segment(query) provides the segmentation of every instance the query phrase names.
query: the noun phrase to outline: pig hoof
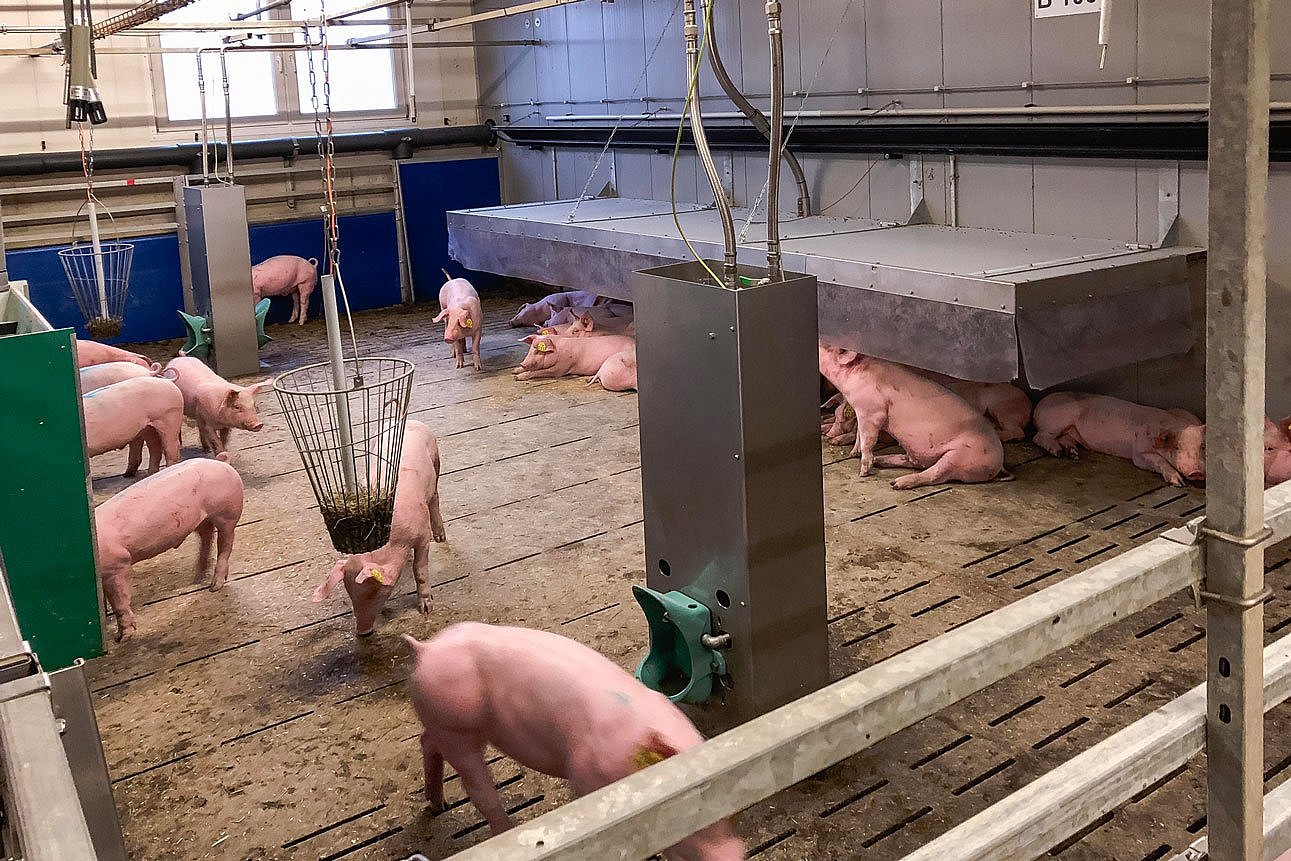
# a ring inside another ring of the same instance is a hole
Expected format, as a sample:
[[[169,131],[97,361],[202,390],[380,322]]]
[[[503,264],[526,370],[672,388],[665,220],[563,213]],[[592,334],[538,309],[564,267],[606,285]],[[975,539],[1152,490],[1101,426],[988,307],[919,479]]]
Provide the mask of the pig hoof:
[[[428,598],[420,601],[419,604],[419,612],[424,615],[429,615],[431,611],[431,600]]]
[[[446,534],[442,531],[438,531],[433,534],[433,540],[438,543],[446,543]]]
[[[364,632],[356,631],[356,636],[360,638],[366,638],[372,636],[374,632],[374,628]]]

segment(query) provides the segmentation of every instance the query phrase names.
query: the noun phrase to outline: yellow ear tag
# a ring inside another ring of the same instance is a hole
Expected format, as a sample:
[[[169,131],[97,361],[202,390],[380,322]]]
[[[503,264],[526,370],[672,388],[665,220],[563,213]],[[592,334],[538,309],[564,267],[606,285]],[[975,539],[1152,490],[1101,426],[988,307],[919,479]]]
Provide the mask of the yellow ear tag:
[[[853,407],[849,404],[847,404],[844,409],[844,416],[847,418],[851,418],[855,416],[855,411]]]
[[[642,747],[637,749],[633,757],[633,764],[637,772],[662,761],[666,758],[659,752]]]
[[[387,585],[384,579],[382,572],[378,569],[373,568],[375,569],[371,569],[371,575],[372,579],[376,580],[379,584],[383,585]]]
[[[473,323],[472,318],[468,317],[464,319],[463,324],[464,328],[469,329],[473,328]]]
[[[539,341],[535,346],[537,351],[541,353],[549,352],[550,348],[546,341]]]

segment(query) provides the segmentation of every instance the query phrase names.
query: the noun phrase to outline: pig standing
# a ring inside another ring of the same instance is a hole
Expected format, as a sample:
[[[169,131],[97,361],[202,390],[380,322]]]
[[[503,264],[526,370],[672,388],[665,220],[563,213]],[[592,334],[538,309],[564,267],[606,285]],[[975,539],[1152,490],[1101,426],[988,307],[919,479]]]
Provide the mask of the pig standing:
[[[129,379],[140,377],[160,375],[162,365],[154,362],[149,368],[130,362],[108,362],[79,369],[81,393],[85,393]]]
[[[227,462],[227,454],[217,459],[187,460],[139,482],[98,506],[94,512],[97,541],[96,559],[106,598],[116,616],[118,641],[130,636],[136,629],[136,618],[131,608],[132,565],[180,546],[192,532],[197,532],[201,542],[196,572],[203,575],[209,566],[212,539],[218,537],[218,547],[211,590],[219,590],[227,580],[235,527],[243,511],[244,493],[241,477]]]
[[[76,339],[76,341],[76,353],[78,368],[82,368],[110,362],[128,362],[145,367],[152,366],[152,361],[145,356],[89,340]]]
[[[378,614],[395,589],[410,552],[413,556],[413,573],[417,586],[420,613],[429,614],[431,605],[429,566],[430,541],[445,542],[446,538],[437,489],[440,461],[436,437],[425,424],[409,419],[406,424],[390,536],[386,545],[373,551],[349,556],[337,562],[326,580],[314,593],[313,601],[324,601],[342,581],[354,607],[356,635],[363,637],[372,634]]]
[[[1183,486],[1186,480],[1203,481],[1205,474],[1205,427],[1197,417],[1181,409],[1161,410],[1102,395],[1060,392],[1046,396],[1035,407],[1034,420],[1037,431],[1033,441],[1052,455],[1078,458],[1081,448],[1128,459],[1142,469],[1158,472],[1170,485]]]
[[[124,476],[135,475],[142,460],[142,450],[146,442],[149,449],[149,472],[158,472],[163,453],[168,467],[179,463],[183,417],[183,397],[178,388],[169,380],[145,376],[123,381],[90,391],[82,397],[87,450],[90,457],[129,446],[128,464]]]
[[[873,467],[914,468],[923,471],[900,477],[891,483],[895,489],[908,489],[956,480],[968,483],[986,482],[1008,474],[1003,471],[1003,449],[1000,440],[985,418],[956,394],[902,366],[823,344],[819,346],[820,371],[854,408],[857,420],[857,436],[854,451],[861,459],[861,475],[868,475]],[[884,430],[903,447],[905,454],[874,458],[873,447]]]
[[[263,426],[254,401],[255,393],[272,387],[274,380],[270,379],[247,387],[238,386],[223,379],[198,359],[191,357],[180,357],[172,360],[166,366],[166,376],[174,380],[183,396],[183,413],[196,422],[203,450],[219,454],[226,451],[231,428],[258,432]]]
[[[591,307],[607,303],[609,300],[586,291],[567,291],[548,295],[537,302],[524,304],[510,322],[511,327],[541,326],[560,309],[574,307]]]
[[[522,381],[559,377],[568,375],[589,376],[596,375],[609,357],[629,349],[635,349],[635,341],[631,337],[619,335],[608,335],[590,338],[553,335],[531,335],[520,341],[530,345],[529,353],[514,372],[516,379]]]
[[[310,298],[318,283],[317,259],[311,258],[307,260],[297,256],[282,255],[269,258],[252,268],[252,293],[257,304],[263,297],[290,296],[292,301],[292,314],[287,323],[297,322],[301,326],[306,321]]]
[[[513,825],[499,797],[484,754],[488,743],[527,768],[570,781],[575,794],[586,795],[663,759],[701,745],[703,738],[679,708],[592,649],[553,633],[464,622],[447,628],[425,644],[405,635],[416,661],[409,680],[412,703],[423,725],[421,740],[427,799],[435,810],[444,810],[443,772],[445,760],[455,768],[472,802],[496,835]],[[672,861],[737,861],[744,858],[744,846],[725,820],[691,835],[664,852]]]
[[[637,362],[635,346],[615,354],[606,359],[594,377],[589,381],[589,385],[600,383],[605,390],[613,392],[623,392],[637,389]]]
[[[1291,416],[1275,423],[1266,418],[1264,434],[1264,467],[1266,488],[1291,480]]]
[[[483,317],[479,295],[469,281],[460,278],[448,280],[440,289],[439,298],[441,312],[432,321],[436,323],[446,320],[444,341],[451,345],[458,370],[463,367],[467,340],[472,339],[473,367],[481,371],[481,345],[483,330]]]

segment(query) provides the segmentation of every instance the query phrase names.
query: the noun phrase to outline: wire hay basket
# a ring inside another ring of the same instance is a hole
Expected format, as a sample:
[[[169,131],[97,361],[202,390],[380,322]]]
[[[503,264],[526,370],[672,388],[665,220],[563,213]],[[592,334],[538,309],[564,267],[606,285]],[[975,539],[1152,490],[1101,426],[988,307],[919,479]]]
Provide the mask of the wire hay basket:
[[[100,243],[98,252],[92,245],[75,244],[57,252],[91,337],[99,341],[118,336],[122,330],[124,309],[131,271],[134,247],[132,243],[110,241]]]
[[[350,388],[337,388],[329,362],[311,364],[279,376],[274,385],[296,445],[309,478],[334,547],[342,553],[365,553],[385,545],[389,537],[414,366],[408,361],[392,358],[345,359],[345,376]]]

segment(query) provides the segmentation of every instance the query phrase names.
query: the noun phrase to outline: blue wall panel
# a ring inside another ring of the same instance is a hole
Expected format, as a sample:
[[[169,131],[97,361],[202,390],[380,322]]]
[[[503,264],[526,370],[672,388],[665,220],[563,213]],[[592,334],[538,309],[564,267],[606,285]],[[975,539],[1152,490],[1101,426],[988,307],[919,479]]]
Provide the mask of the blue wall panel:
[[[183,308],[183,295],[179,264],[177,237],[173,234],[130,239],[135,246],[129,290],[126,301],[123,330],[116,342],[146,342],[184,336],[184,327],[176,311]],[[69,246],[56,246],[8,251],[7,258],[10,279],[28,280],[33,302],[55,328],[74,327],[78,338],[88,338],[83,319],[57,254],[58,250]]]
[[[401,300],[398,264],[398,251],[395,215],[391,212],[341,217],[340,225],[341,270],[352,311],[398,305]],[[254,226],[250,227],[250,248],[253,265],[272,256],[284,254],[319,259],[319,273],[325,272],[322,220],[309,220]],[[285,322],[291,314],[291,298],[274,298],[268,320],[272,323]],[[310,319],[321,317],[321,295],[317,290],[311,298]]]
[[[446,210],[499,205],[500,199],[498,164],[494,157],[436,162],[403,162],[400,166],[415,294],[419,300],[436,300],[442,280],[441,266],[456,276],[465,273],[447,254]],[[123,330],[116,342],[147,342],[183,337],[185,332],[177,311],[184,307],[177,238],[174,234],[130,239],[135,248]],[[341,220],[341,267],[353,311],[396,305],[401,301],[395,215],[391,212],[344,216]],[[55,328],[74,327],[79,338],[89,337],[57,254],[63,245],[10,251],[7,259],[10,278],[29,281],[33,301]],[[278,254],[289,254],[309,258],[323,258],[323,231],[319,218],[249,227],[252,264]],[[274,298],[268,322],[284,322],[290,314],[290,298]],[[491,276],[465,272],[483,290],[499,282]],[[311,301],[311,318],[321,317],[321,295],[316,291]]]
[[[467,276],[476,287],[485,290],[500,284],[499,278],[481,273],[467,272],[448,256],[446,211],[500,205],[500,182],[496,157],[433,162],[401,162],[399,167],[414,291],[417,301],[437,301],[439,288],[443,284],[442,267],[455,277]]]

